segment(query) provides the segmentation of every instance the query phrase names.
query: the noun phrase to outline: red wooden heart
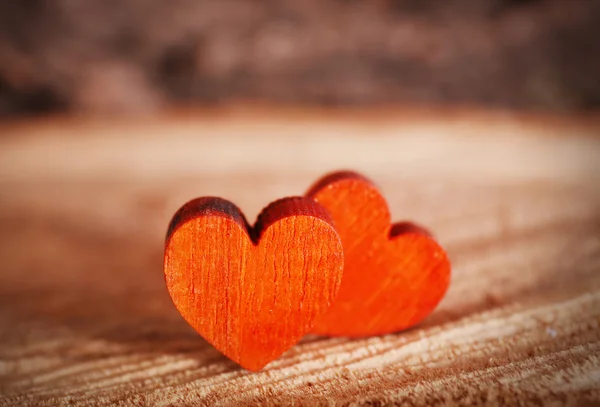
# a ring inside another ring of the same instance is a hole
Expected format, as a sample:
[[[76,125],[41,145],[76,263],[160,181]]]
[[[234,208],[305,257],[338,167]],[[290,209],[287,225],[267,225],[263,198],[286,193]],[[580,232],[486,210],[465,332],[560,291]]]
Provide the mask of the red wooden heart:
[[[373,183],[361,175],[350,172],[338,172],[324,177],[313,186],[307,194],[326,208],[331,215],[344,247],[344,274],[340,290],[333,305],[326,314],[316,320],[313,332],[326,335],[339,335],[356,337],[389,333],[413,326],[429,315],[445,294],[450,282],[450,264],[446,253],[427,231],[408,222],[392,224],[387,203]]]
[[[341,242],[326,211],[311,199],[300,197],[276,201],[263,210],[254,228],[249,226],[240,210],[234,204],[219,198],[198,198],[186,204],[175,214],[168,231],[165,251],[164,270],[168,290],[176,307],[187,322],[223,354],[249,370],[259,370],[292,346],[311,329],[315,318],[325,312],[331,304],[339,288],[343,270],[343,251]]]

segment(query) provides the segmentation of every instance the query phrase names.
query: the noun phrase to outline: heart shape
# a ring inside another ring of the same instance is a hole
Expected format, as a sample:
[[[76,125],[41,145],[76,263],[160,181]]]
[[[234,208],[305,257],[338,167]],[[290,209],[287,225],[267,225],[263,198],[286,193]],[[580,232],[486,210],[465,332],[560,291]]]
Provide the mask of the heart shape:
[[[327,313],[317,319],[312,332],[325,335],[358,337],[395,332],[415,325],[428,315],[442,299],[450,283],[450,263],[444,250],[426,230],[408,222],[391,224],[391,217],[386,201],[372,182],[363,176],[352,172],[337,172],[324,177],[311,187],[306,195],[325,207],[332,217],[344,248],[344,274],[339,292],[334,303]]]
[[[219,351],[246,369],[257,371],[286,351],[311,330],[314,320],[328,309],[338,292],[343,272],[343,251],[340,239],[327,212],[312,200],[304,197],[286,198],[272,203],[261,212],[254,227],[250,227],[240,210],[231,202],[218,198],[206,197],[189,201],[174,216],[168,230],[165,249],[164,270],[167,288],[176,307],[187,322]]]

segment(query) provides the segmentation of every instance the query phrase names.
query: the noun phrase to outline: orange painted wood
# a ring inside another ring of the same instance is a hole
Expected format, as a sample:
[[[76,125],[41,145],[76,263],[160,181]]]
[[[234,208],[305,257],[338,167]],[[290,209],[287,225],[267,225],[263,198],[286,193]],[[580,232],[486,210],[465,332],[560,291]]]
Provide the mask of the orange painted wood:
[[[343,251],[341,242],[326,211],[311,199],[302,197],[286,198],[272,203],[261,212],[254,227],[250,227],[241,211],[231,202],[219,198],[205,197],[189,201],[173,217],[167,235],[164,262],[166,284],[174,304],[187,322],[220,352],[247,369],[257,371],[278,357],[311,330],[315,319],[329,308],[339,288],[343,270]]]
[[[373,183],[361,175],[350,172],[337,172],[324,177],[311,188],[307,194],[325,207],[331,215],[344,247],[345,266],[342,284],[337,298],[327,313],[317,319],[313,332],[320,334],[358,337],[395,332],[413,326],[431,313],[443,297],[448,288],[450,280],[450,263],[444,250],[425,229],[408,222],[391,224],[390,214],[386,201]]]

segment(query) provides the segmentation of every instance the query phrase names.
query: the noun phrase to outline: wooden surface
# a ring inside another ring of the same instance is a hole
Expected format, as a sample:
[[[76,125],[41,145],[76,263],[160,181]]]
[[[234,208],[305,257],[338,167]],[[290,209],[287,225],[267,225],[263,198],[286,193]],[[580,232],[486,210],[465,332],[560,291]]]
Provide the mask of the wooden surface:
[[[250,227],[242,212],[232,203],[221,198],[199,197],[185,204],[176,213],[170,224],[165,247],[164,273],[166,285],[176,307],[183,317],[204,339],[229,358],[249,370],[258,371],[287,351],[311,330],[315,320],[329,309],[337,295],[342,279],[344,259],[342,243],[331,218],[324,208],[311,199],[303,197],[282,198],[266,206],[261,212],[254,227]]]
[[[54,120],[0,126],[0,388],[0,405],[240,405],[389,404],[405,402],[409,405],[507,403],[591,405],[600,402],[600,141],[597,122],[565,119],[521,119],[508,115],[371,116],[314,114],[279,116],[274,113],[256,117],[219,115],[198,119],[191,116],[125,122]],[[169,219],[182,202],[199,195],[219,195],[237,203],[251,221],[265,203],[282,196],[301,194],[322,172],[351,167],[377,180],[389,201],[393,218],[412,219],[432,228],[454,264],[451,288],[437,310],[418,327],[403,333],[364,339],[326,339],[310,335],[259,374],[243,371],[202,340],[175,310],[165,287],[162,266],[164,237]]]

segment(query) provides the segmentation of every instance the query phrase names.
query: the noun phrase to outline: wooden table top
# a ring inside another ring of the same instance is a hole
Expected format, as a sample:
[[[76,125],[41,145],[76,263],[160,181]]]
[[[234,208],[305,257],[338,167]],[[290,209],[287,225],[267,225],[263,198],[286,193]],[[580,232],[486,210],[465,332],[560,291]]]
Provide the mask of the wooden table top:
[[[192,114],[143,120],[59,119],[0,124],[0,405],[262,405],[433,404],[437,402],[450,405],[537,403],[600,403],[600,121],[565,117],[553,119],[482,113],[396,115],[391,111],[382,116],[316,113],[298,114]],[[302,194],[323,172],[348,167],[365,173],[381,185],[396,220],[411,219],[429,227],[448,251],[454,267],[451,288],[439,308],[419,327],[396,334],[357,340],[309,336],[258,374],[242,370],[207,344],[181,319],[167,294],[162,273],[162,251],[167,224],[174,211],[190,197],[218,195],[237,203],[251,220],[266,203],[283,196]]]

